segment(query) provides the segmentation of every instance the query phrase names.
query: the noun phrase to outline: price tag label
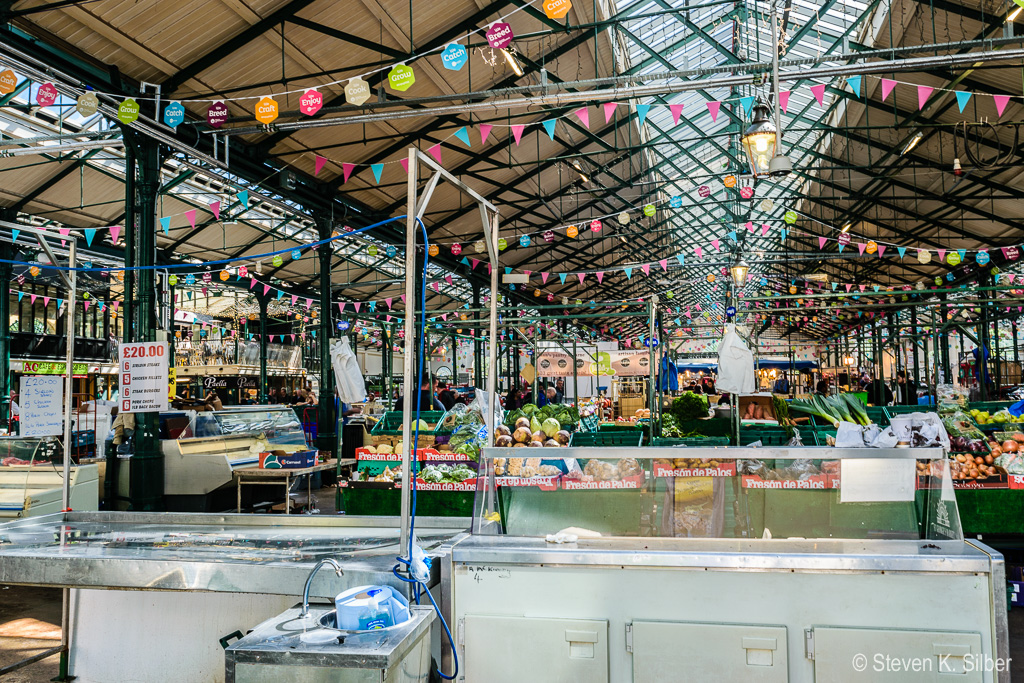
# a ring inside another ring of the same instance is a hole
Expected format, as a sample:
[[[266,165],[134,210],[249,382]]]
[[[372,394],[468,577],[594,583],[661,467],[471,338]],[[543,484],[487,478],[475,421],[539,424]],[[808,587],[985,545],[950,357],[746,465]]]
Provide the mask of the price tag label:
[[[167,389],[169,382],[168,350],[166,342],[123,343],[119,345],[119,408],[121,412],[133,413],[166,411],[169,407]]]

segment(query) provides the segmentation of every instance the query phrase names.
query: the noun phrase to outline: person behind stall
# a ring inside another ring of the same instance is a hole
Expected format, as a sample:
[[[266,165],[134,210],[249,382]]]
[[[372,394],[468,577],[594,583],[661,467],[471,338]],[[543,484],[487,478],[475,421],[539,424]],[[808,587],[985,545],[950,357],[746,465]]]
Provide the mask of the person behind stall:
[[[278,403],[277,389],[274,386],[268,389],[266,396],[266,400],[268,405],[274,405]]]
[[[444,405],[433,395],[431,389],[432,385],[429,375],[425,375],[422,379],[419,394],[419,405],[421,411],[435,410],[440,411],[445,411]],[[394,410],[399,411],[404,411],[404,405],[405,395],[398,397]],[[417,405],[414,403],[411,407],[412,411],[415,412]],[[416,400],[414,395],[413,400]]]
[[[548,387],[545,393],[546,399],[546,403],[553,404],[560,404],[561,398],[556,388],[552,386]]]
[[[896,405],[917,405],[918,400],[916,383],[908,378],[905,370],[900,370],[897,374],[896,394],[895,401]]]
[[[555,388],[558,394],[556,403],[560,404],[564,402],[565,392],[565,382],[563,378],[556,379]]]
[[[255,405],[258,403],[257,398],[257,393],[255,389],[251,389],[245,391],[245,396],[242,402],[243,405]],[[272,404],[273,402],[269,397],[268,393],[268,403]]]
[[[722,393],[717,403],[720,406],[724,405],[726,406],[730,405],[730,393]]]
[[[830,387],[829,385],[829,381],[825,379],[822,379],[817,382],[815,389],[815,393],[822,396],[828,396]]]
[[[783,371],[774,383],[773,392],[780,394],[788,394],[790,389],[788,378],[785,371]]]
[[[875,406],[881,406],[890,404],[893,400],[893,394],[891,390],[884,381],[880,379],[875,379],[867,387],[869,403]]]
[[[223,403],[216,391],[217,390],[211,388],[207,395],[204,398],[204,403],[208,410],[218,411],[223,409]]]
[[[457,397],[454,391],[452,391],[450,385],[438,381],[437,388],[437,398],[441,403],[446,411],[451,409],[455,403]]]
[[[509,390],[505,397],[504,406],[505,410],[515,410],[521,407],[522,403],[521,401],[522,395],[520,389],[514,386],[509,389]]]

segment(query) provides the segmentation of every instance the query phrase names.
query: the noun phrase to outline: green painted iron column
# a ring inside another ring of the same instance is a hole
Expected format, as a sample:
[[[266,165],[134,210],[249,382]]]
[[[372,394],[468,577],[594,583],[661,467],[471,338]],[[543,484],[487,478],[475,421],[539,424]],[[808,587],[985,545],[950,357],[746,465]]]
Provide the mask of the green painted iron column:
[[[269,298],[257,293],[256,295],[260,313],[259,326],[259,351],[260,355],[259,360],[259,404],[265,405],[268,392],[267,359],[267,319],[269,304]]]
[[[127,199],[135,205],[134,225],[128,226],[128,234],[134,233],[134,262],[137,267],[155,266],[156,205],[160,183],[160,149],[157,142],[126,129],[124,133],[126,142],[134,148],[138,173],[134,196]],[[130,509],[137,511],[163,511],[164,465],[159,440],[158,414],[154,412],[136,413],[135,447],[133,456],[129,461],[130,473],[129,482]],[[155,341],[157,337],[157,316],[156,269],[136,271],[136,299],[133,312],[134,322],[133,341]]]
[[[0,323],[0,380],[0,425],[9,425],[11,388],[10,367],[10,285],[12,274],[12,266],[8,263],[0,263]],[[13,246],[9,243],[3,241],[0,245],[0,260],[8,261],[13,259]],[[0,218],[6,221],[14,222],[17,213],[8,209],[2,209],[0,213]]]
[[[325,244],[318,247],[316,251],[319,263],[320,305],[319,323],[317,333],[320,364],[318,414],[317,449],[341,456],[335,407],[335,386],[330,355],[331,327],[331,258],[333,251],[330,244]],[[329,218],[317,217],[316,222],[319,240],[323,240],[331,238],[332,224]],[[340,498],[340,488],[338,494]]]

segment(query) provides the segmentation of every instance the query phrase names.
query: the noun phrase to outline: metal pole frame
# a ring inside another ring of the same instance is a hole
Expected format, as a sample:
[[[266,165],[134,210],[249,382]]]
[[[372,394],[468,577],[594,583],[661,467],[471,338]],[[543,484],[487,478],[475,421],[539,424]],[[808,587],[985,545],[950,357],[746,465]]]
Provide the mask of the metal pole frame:
[[[416,282],[417,278],[416,247],[417,225],[425,215],[432,196],[439,183],[444,180],[477,202],[480,211],[482,232],[486,237],[491,279],[489,305],[489,327],[487,391],[491,401],[496,401],[497,339],[498,242],[499,210],[489,201],[416,147],[410,147],[408,151],[405,296],[406,304],[404,325],[406,346],[403,362],[404,391],[402,437],[403,444],[402,461],[403,484],[401,488],[400,527],[401,531],[400,546],[402,556],[409,559],[411,550],[409,534],[411,510],[411,454],[417,444],[412,443],[411,419],[413,414],[413,390],[419,391],[414,362],[415,351],[412,347],[416,338]],[[488,436],[494,433],[494,405],[492,402],[485,414]],[[421,193],[418,188],[420,164],[427,168],[430,175]]]

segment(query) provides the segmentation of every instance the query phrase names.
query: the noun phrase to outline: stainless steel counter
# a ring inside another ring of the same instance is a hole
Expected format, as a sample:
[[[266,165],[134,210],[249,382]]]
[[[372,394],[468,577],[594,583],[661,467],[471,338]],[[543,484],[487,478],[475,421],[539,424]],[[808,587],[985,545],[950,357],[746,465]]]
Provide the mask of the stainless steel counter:
[[[330,556],[343,564],[346,573],[340,578],[324,571],[314,580],[310,597],[331,598],[347,588],[368,584],[387,584],[406,592],[408,585],[394,578],[391,570],[399,553],[398,518],[165,513],[86,512],[50,515],[0,524],[0,583],[91,588],[167,590],[294,595],[300,595],[308,573],[319,560]],[[417,539],[428,554],[444,542],[456,539],[469,525],[469,520],[452,518],[418,518]]]

